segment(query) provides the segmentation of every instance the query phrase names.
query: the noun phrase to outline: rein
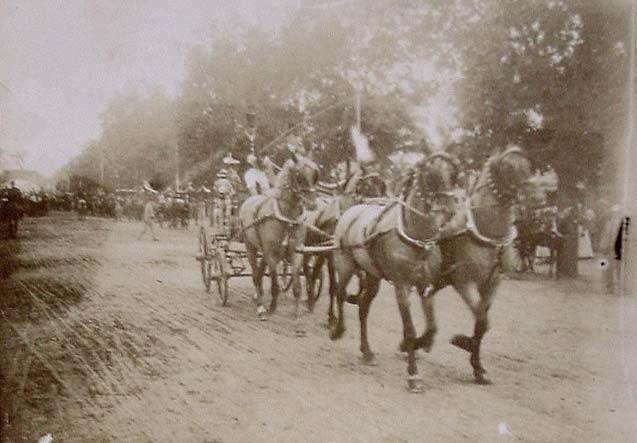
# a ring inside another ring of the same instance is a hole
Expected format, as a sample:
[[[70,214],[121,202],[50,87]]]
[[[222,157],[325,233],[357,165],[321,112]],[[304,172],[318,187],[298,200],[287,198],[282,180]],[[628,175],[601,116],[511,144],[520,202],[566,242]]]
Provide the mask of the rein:
[[[404,194],[404,199],[397,199],[396,201],[401,207],[398,220],[397,232],[401,238],[410,244],[428,251],[432,249],[440,239],[440,230],[431,237],[424,240],[415,239],[406,232],[405,225],[405,209],[423,219],[431,216],[431,213],[440,212],[446,212],[445,208],[436,208],[433,202],[433,198],[438,195],[448,196],[453,195],[451,191],[439,191],[431,193],[426,193],[424,203],[429,209],[429,214],[415,208],[406,201],[411,190]],[[423,179],[419,176],[414,178],[414,182],[412,186]],[[417,190],[415,196],[422,197],[420,190]],[[438,155],[446,159],[446,156]]]

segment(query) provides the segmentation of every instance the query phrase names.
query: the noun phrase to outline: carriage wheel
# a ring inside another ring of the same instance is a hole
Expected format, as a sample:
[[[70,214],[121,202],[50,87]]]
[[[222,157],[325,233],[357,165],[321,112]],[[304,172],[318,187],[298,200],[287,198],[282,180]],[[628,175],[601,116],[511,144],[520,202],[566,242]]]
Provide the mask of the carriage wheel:
[[[212,276],[211,267],[211,263],[209,259],[209,245],[207,239],[206,233],[203,227],[200,229],[199,240],[199,250],[201,267],[202,279],[207,292],[211,291],[210,290]]]
[[[217,296],[221,305],[226,307],[228,298],[228,282],[229,276],[227,258],[225,251],[221,249],[218,249],[211,263],[211,271],[212,279],[216,282]]]

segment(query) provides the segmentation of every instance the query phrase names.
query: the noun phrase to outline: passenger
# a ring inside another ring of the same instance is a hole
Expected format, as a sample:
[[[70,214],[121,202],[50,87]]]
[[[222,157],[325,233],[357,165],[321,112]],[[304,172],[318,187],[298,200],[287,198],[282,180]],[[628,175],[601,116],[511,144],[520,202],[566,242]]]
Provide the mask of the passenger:
[[[270,184],[267,175],[260,167],[260,163],[256,156],[252,154],[247,156],[247,161],[250,167],[244,175],[244,182],[251,195],[265,194],[270,188]]]

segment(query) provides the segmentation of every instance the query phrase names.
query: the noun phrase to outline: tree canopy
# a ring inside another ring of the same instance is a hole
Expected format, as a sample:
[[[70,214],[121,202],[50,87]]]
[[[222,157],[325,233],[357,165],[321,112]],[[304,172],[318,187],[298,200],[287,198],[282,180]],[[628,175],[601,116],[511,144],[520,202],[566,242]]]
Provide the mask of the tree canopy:
[[[245,118],[247,111],[256,113],[255,149],[274,158],[281,155],[287,132],[300,136],[315,158],[327,168],[354,155],[348,129],[356,122],[355,98],[358,91],[362,101],[361,125],[372,147],[383,161],[398,150],[421,150],[452,147],[460,156],[479,162],[488,154],[509,142],[519,142],[529,149],[537,168],[553,167],[569,183],[583,182],[594,187],[601,171],[590,171],[589,164],[600,164],[601,152],[620,143],[625,124],[630,19],[628,2],[576,0],[437,0],[429,2],[388,0],[328,3],[307,0],[273,30],[243,23],[229,23],[211,30],[210,44],[191,48],[182,87],[177,97],[169,97],[158,90],[115,96],[102,115],[102,133],[66,169],[102,180],[110,187],[134,186],[144,179],[169,184],[178,171],[182,181],[208,182],[228,151],[242,160],[250,149]]]

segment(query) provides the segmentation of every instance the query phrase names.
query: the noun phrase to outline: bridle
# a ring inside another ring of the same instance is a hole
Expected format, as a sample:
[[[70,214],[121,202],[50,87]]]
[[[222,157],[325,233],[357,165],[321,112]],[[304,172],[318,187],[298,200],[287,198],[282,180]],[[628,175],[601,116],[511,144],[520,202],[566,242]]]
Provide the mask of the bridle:
[[[285,187],[294,195],[298,197],[300,201],[301,207],[304,211],[309,205],[310,201],[314,201],[317,190],[315,186],[308,180],[306,178],[300,170],[300,167],[310,167],[316,172],[319,170],[313,165],[309,163],[306,163],[297,168],[288,171],[289,176]],[[300,184],[301,180],[305,184]]]
[[[404,220],[405,215],[404,210],[408,211],[418,216],[422,219],[430,218],[433,213],[441,212],[447,214],[455,212],[449,209],[444,205],[436,205],[436,200],[441,196],[446,198],[451,197],[455,199],[455,195],[452,190],[425,191],[424,196],[420,189],[416,190],[415,197],[423,199],[423,204],[426,212],[417,209],[407,203],[407,198],[411,193],[414,187],[422,187],[423,173],[417,173],[412,169],[411,173],[415,175],[409,189],[405,189],[403,197],[397,201],[402,206],[403,210],[399,211],[398,234],[405,240],[410,243],[427,251],[431,249],[440,239],[440,229],[432,237],[422,240],[416,239],[408,235],[405,229]],[[458,166],[450,155],[442,152],[432,155],[425,163],[425,169],[429,172],[433,166],[433,159],[440,158],[452,165],[456,174],[458,173]]]
[[[426,191],[424,196],[420,190],[416,190],[416,197],[424,198],[424,206],[429,213],[443,212],[446,213],[453,212],[443,205],[435,204],[439,197],[456,199],[456,194],[451,190]],[[433,166],[433,160],[437,159],[441,159],[453,166],[455,176],[459,171],[459,166],[452,156],[444,152],[437,152],[425,160],[425,170],[430,171]],[[413,206],[406,204],[406,199],[411,190],[409,189],[403,193],[403,206],[411,212],[422,217],[426,217],[430,215],[411,207]],[[422,179],[422,174],[417,174],[413,168],[411,173],[416,175],[410,187],[423,186]]]
[[[479,190],[486,187],[494,196],[498,202],[497,205],[490,205],[472,206],[472,208],[495,206],[511,207],[520,202],[520,191],[519,187],[529,182],[529,178],[503,189],[501,183],[499,188],[494,178],[492,170],[494,166],[502,161],[509,155],[519,155],[526,159],[526,155],[520,147],[512,146],[493,159],[489,161],[486,170],[486,180],[482,183],[478,185],[479,179],[475,183],[470,193],[469,199]]]

